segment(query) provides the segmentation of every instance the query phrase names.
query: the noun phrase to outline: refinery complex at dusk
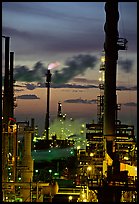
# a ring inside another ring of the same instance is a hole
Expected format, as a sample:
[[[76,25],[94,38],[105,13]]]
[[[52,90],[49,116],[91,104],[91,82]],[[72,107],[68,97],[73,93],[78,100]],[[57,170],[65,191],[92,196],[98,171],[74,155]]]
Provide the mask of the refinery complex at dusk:
[[[2,36],[4,44],[4,81],[2,101],[2,198],[2,202],[99,202],[137,202],[137,141],[134,124],[128,124],[120,119],[121,105],[118,100],[117,79],[117,63],[120,56],[120,51],[125,52],[128,48],[128,39],[121,37],[118,27],[119,17],[119,2],[106,2],[104,5],[105,16],[104,29],[104,46],[102,45],[103,50],[100,57],[98,72],[98,89],[99,91],[94,100],[83,100],[84,108],[88,102],[90,106],[96,103],[96,121],[92,119],[90,122],[77,119],[71,116],[69,112],[63,111],[66,104],[61,100],[57,100],[56,116],[51,119],[52,97],[55,97],[57,93],[54,94],[51,85],[55,89],[53,81],[60,77],[60,73],[52,70],[60,66],[60,62],[56,61],[48,64],[46,72],[44,75],[45,79],[46,109],[43,116],[46,119],[39,121],[43,127],[40,131],[35,118],[27,114],[24,120],[17,120],[15,112],[18,103],[15,96],[15,84],[17,73],[14,66],[16,58],[16,53],[11,51],[12,43],[12,36],[7,36],[6,31]],[[69,63],[76,71],[77,65],[88,64],[88,66],[93,66],[92,58],[88,55],[81,54],[73,60],[78,60],[77,64],[73,61]],[[22,75],[28,69],[23,66],[22,69]],[[35,111],[34,107],[28,106],[28,110]],[[67,99],[67,101],[73,102],[73,99]],[[34,90],[30,83],[30,90]],[[39,113],[38,107],[35,107]],[[76,112],[79,110],[72,110]],[[86,110],[80,110],[81,112]]]

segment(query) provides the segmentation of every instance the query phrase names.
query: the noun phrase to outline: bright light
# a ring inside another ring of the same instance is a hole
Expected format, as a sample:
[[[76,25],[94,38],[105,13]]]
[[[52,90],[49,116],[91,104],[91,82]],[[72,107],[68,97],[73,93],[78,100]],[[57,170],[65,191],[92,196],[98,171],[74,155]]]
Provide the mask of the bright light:
[[[83,202],[87,202],[87,199],[84,199]]]
[[[9,156],[12,156],[11,152],[10,154],[9,152]]]
[[[12,162],[14,162],[15,161],[15,157],[12,157]]]
[[[124,159],[126,160],[130,159],[129,158],[125,156]]]
[[[69,196],[69,201],[71,201],[72,200],[72,196]]]
[[[59,62],[53,62],[55,63],[50,63],[48,66],[48,70],[58,67],[60,64]]]
[[[83,129],[85,126],[83,123],[82,125]]]
[[[54,173],[54,175],[59,175],[59,173]]]
[[[85,198],[85,193],[83,193],[82,196],[82,198]]]
[[[89,165],[87,168],[88,171],[91,171],[92,169],[91,165],[90,167]]]
[[[94,157],[94,153],[90,153],[91,158],[93,155]]]
[[[101,62],[104,63],[105,61],[105,56],[102,56],[101,58]]]
[[[73,151],[70,151],[70,154],[73,154]]]
[[[81,148],[80,146],[77,146],[77,150]]]

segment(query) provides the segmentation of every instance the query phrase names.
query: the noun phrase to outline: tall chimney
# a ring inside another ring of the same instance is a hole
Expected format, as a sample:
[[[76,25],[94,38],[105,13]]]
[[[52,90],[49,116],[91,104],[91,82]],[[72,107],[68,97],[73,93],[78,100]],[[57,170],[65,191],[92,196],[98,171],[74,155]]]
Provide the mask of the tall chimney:
[[[116,70],[118,55],[117,43],[118,39],[118,33],[117,26],[119,18],[118,6],[118,2],[114,1],[113,3],[109,1],[105,3],[106,18],[106,22],[104,28],[106,34],[105,35],[105,41],[104,45],[105,55],[105,73],[104,94],[104,126],[103,131],[104,129],[104,137],[106,138],[107,152],[111,155],[113,151],[113,141],[115,138],[116,130],[115,126],[116,112]]]
[[[50,71],[48,68],[46,76],[46,80],[47,84],[46,82],[47,92],[47,108],[46,115],[45,124],[46,136],[46,140],[49,140],[49,118],[50,120],[49,115],[49,108],[50,94],[50,89],[51,75]]]
[[[9,113],[9,49],[10,41],[10,37],[4,37],[5,39],[5,69],[4,84],[4,90],[3,105],[3,124],[5,125],[5,129],[6,133],[8,131],[8,127]]]

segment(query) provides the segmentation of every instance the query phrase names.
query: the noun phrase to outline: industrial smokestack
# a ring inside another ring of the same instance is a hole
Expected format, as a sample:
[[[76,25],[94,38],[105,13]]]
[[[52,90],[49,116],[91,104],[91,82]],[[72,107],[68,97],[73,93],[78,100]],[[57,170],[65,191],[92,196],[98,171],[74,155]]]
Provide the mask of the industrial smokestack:
[[[47,92],[47,109],[45,121],[46,138],[46,140],[49,140],[49,119],[50,121],[49,114],[49,107],[50,93],[50,87],[51,77],[52,73],[51,75],[50,70],[59,66],[60,64],[60,63],[56,61],[57,62],[50,63],[48,66],[48,68],[46,76],[46,80],[47,84],[46,82]]]
[[[106,22],[104,28],[106,34],[105,35],[105,41],[104,45],[105,55],[105,74],[104,95],[104,137],[106,138],[107,150],[108,154],[112,155],[111,154],[113,151],[113,141],[115,138],[116,130],[115,126],[116,112],[116,70],[118,55],[117,43],[118,39],[118,33],[117,26],[119,18],[118,6],[118,2],[114,1],[116,2],[110,3],[112,2],[106,2],[105,6],[106,16]]]
[[[9,101],[10,105],[9,110],[9,115],[12,119],[14,116],[14,90],[13,85],[14,87],[13,78],[13,70],[14,56],[14,52],[10,52],[10,76],[9,91]]]
[[[49,107],[50,93],[50,87],[51,77],[52,73],[51,75],[49,68],[47,71],[46,78],[46,80],[47,84],[46,82],[47,92],[47,108],[46,115],[45,124],[46,136],[46,140],[49,140]]]
[[[3,36],[5,39],[5,69],[4,84],[4,90],[3,105],[3,123],[5,127],[5,131],[7,132],[8,131],[8,127],[9,113],[9,51],[10,41],[10,37],[7,37]]]

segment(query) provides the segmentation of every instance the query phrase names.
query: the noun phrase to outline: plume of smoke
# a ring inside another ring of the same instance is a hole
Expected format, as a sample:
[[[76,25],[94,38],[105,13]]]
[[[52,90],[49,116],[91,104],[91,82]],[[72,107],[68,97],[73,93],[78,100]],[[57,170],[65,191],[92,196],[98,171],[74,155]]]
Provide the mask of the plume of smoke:
[[[95,67],[97,59],[95,56],[92,56],[88,54],[81,54],[76,56],[75,56],[70,59],[67,60],[65,65],[67,65],[60,71],[55,71],[52,77],[52,82],[55,83],[59,84],[68,82],[69,81],[76,76],[80,74],[84,74],[84,73],[88,68],[93,69]]]
[[[76,56],[74,56],[66,61],[65,66],[61,71],[55,70],[52,76],[52,82],[58,84],[66,83],[76,76],[80,74],[84,74],[85,70],[91,68],[89,69],[93,69],[95,67],[97,59],[95,56],[92,56],[88,54],[80,54]],[[33,82],[40,82],[45,81],[45,77],[47,68],[39,61],[38,60],[32,69],[26,66],[16,66],[16,68],[14,70],[14,78],[16,81]],[[56,67],[60,65],[59,62],[55,62],[57,63],[52,63],[49,65],[49,69]]]
[[[45,77],[46,72],[46,68],[39,60],[34,66],[32,70],[31,70],[26,66],[16,66],[16,68],[14,70],[14,79],[17,81],[31,82],[35,81],[38,82],[43,81],[44,76]]]

